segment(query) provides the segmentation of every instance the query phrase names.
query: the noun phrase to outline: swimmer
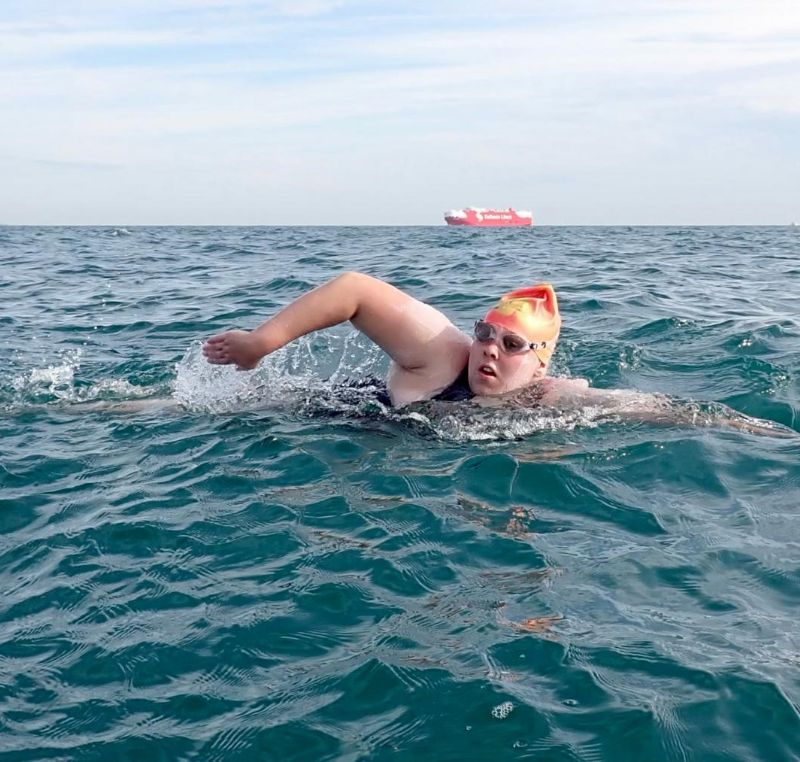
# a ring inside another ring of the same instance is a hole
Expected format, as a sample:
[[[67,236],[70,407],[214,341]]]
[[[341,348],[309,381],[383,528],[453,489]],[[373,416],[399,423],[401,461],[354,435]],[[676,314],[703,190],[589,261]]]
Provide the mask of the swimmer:
[[[460,330],[441,312],[383,281],[364,274],[352,272],[341,275],[302,296],[251,332],[234,330],[211,337],[203,346],[204,355],[211,364],[234,364],[239,370],[252,370],[263,357],[303,335],[348,321],[383,349],[392,360],[387,380],[388,395],[393,406],[403,406],[416,401],[458,395],[488,397],[510,394],[544,379],[557,341],[561,323],[555,291],[548,283],[508,293],[475,326],[473,338]]]
[[[693,406],[677,404],[665,395],[590,388],[587,380],[549,377],[547,371],[560,334],[561,321],[556,294],[551,284],[543,283],[504,294],[475,326],[471,337],[457,328],[443,313],[381,280],[361,273],[346,273],[305,294],[252,331],[232,330],[210,337],[202,347],[208,363],[233,365],[240,370],[253,370],[262,358],[307,333],[349,321],[387,353],[391,360],[387,381],[388,402],[397,407],[424,400],[457,401],[471,399],[484,406],[513,403],[567,410],[597,405],[619,418],[657,423],[722,425],[746,431],[777,436],[795,436],[795,432],[768,421],[760,421],[727,409],[725,415],[702,421]]]

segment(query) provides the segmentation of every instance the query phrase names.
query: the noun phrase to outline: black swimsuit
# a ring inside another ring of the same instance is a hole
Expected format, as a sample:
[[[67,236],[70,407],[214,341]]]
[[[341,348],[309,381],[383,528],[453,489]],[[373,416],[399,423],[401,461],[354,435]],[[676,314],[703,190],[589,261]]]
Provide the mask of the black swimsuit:
[[[440,401],[457,402],[469,400],[475,396],[470,387],[468,381],[468,368],[466,365],[456,379],[446,388],[443,391],[432,397],[433,400]]]
[[[353,379],[343,382],[340,386],[341,391],[355,390],[373,392],[377,401],[388,407],[393,407],[386,382],[371,375],[363,379]],[[475,396],[469,387],[468,378],[468,369],[466,365],[461,372],[453,382],[442,391],[435,395],[431,399],[437,401],[457,402],[470,400]]]

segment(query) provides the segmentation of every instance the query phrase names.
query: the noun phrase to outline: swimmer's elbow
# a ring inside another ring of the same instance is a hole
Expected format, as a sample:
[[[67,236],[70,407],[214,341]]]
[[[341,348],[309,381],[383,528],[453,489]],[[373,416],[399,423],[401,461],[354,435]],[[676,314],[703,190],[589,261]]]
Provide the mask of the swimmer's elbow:
[[[366,287],[372,281],[377,281],[377,279],[358,271],[347,271],[335,277],[332,282],[342,288],[352,292],[357,292]]]
[[[411,299],[410,297],[387,282],[358,271],[348,271],[338,276],[334,281],[337,287],[337,292],[348,306],[349,317],[360,330],[364,329],[358,322],[362,317],[366,320],[383,322],[395,316],[397,308]]]
[[[368,297],[371,282],[380,282],[363,273],[355,271],[346,271],[333,278],[306,295],[304,305],[306,310],[310,309],[316,314],[320,315],[321,327],[325,327],[349,320],[353,320],[358,314]]]
[[[349,305],[350,319],[356,317],[360,309],[382,282],[377,279],[358,271],[348,271],[339,275],[330,282],[334,286],[341,302]]]
[[[342,285],[348,285],[355,281],[360,280],[364,274],[357,271],[347,271],[340,274],[333,279],[333,282],[338,283]]]

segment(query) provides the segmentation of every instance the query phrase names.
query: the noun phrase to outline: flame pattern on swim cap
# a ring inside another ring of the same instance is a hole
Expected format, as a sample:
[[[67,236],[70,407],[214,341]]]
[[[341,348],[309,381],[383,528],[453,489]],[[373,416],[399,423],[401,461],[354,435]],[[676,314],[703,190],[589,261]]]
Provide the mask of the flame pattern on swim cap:
[[[556,294],[551,284],[543,283],[530,287],[516,290],[503,295],[497,305],[488,311],[484,321],[501,326],[522,336],[540,345],[536,350],[539,357],[545,364],[549,363],[559,335],[561,323]]]

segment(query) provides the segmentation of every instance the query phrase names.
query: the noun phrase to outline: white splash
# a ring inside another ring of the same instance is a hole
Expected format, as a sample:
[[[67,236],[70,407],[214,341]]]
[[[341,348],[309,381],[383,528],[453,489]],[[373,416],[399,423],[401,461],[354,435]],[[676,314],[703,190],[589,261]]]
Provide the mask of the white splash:
[[[255,370],[239,371],[235,367],[208,364],[203,355],[201,342],[192,343],[177,366],[173,397],[185,409],[200,412],[231,412],[276,406],[291,407],[306,407],[324,404],[336,387],[346,381],[384,375],[382,353],[361,335],[353,332],[343,335],[330,332],[322,336],[304,337],[263,359]]]
[[[84,385],[80,385],[77,380],[83,359],[82,350],[78,349],[63,353],[55,363],[42,367],[36,367],[16,374],[9,379],[7,389],[11,394],[3,394],[4,399],[0,402],[0,409],[11,412],[22,410],[41,405],[62,404],[72,405],[107,400],[126,400],[147,398],[164,391],[162,387],[138,386],[123,378],[108,378]]]
[[[513,703],[509,701],[506,701],[494,707],[491,712],[493,718],[504,720],[509,716],[514,709]]]
[[[74,382],[75,372],[79,369],[82,354],[80,349],[65,353],[59,363],[42,368],[35,368],[11,378],[11,387],[17,392],[21,394],[40,393],[45,392],[53,395],[60,399],[69,399],[74,391]]]

